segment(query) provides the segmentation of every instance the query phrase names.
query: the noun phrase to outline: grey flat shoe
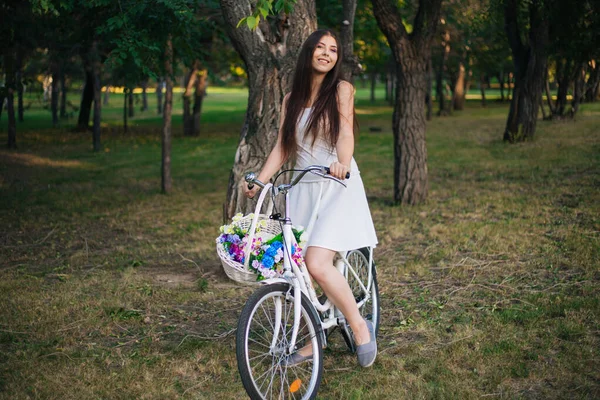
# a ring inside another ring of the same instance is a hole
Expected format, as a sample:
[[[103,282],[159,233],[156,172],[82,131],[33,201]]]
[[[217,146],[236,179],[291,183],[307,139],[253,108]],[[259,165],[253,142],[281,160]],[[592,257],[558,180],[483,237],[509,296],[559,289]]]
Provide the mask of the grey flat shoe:
[[[374,362],[376,358],[377,352],[377,346],[375,332],[374,327],[371,321],[365,320],[369,331],[371,340],[367,343],[358,346],[356,351],[359,364],[363,367],[370,367]]]
[[[312,354],[304,356],[299,353],[300,352],[296,352],[283,359],[282,361],[282,365],[289,367],[295,366],[304,362],[308,360],[312,359]]]

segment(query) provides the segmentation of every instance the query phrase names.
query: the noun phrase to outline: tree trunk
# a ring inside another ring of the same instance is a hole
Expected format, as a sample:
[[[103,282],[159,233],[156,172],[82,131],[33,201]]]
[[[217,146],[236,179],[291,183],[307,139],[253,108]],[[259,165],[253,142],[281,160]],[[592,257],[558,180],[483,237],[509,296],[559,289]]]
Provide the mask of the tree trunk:
[[[108,106],[109,104],[110,88],[110,85],[106,85],[103,98],[103,104],[104,106]]]
[[[163,104],[162,100],[163,96],[162,94],[163,86],[163,80],[159,80],[157,83],[156,93],[157,97],[157,110],[158,114],[161,114],[163,110]]]
[[[12,87],[8,87],[7,92],[7,104],[8,126],[8,140],[7,147],[10,149],[17,149],[16,140],[16,123],[14,105],[14,90]]]
[[[129,90],[128,88],[124,88],[123,105],[123,119],[124,133],[128,133],[128,94]]]
[[[600,86],[600,59],[596,60],[592,60],[590,64],[592,70],[589,77],[587,83],[586,81],[585,100],[587,102],[595,102],[598,97]]]
[[[5,101],[7,97],[7,92],[6,88],[1,88],[0,91],[0,120],[1,122],[1,118],[4,107]]]
[[[193,136],[200,136],[200,124],[202,108],[203,100],[205,96],[206,92],[208,72],[206,69],[201,71],[200,75],[196,81],[196,85],[195,89],[193,109],[192,108],[193,130]]]
[[[191,103],[192,89],[196,83],[199,65],[199,61],[195,60],[189,73],[186,77],[184,84],[185,90],[183,96],[183,126],[184,136],[193,136],[193,131],[194,125],[193,116],[191,110]]]
[[[7,106],[8,126],[8,136],[7,147],[10,149],[17,149],[16,140],[16,124],[14,104],[14,96],[16,84],[15,58],[12,49],[11,49],[4,54],[4,60],[5,84]],[[4,106],[2,102],[0,106]]]
[[[465,79],[466,73],[464,63],[460,61],[459,65],[457,78],[454,86],[453,97],[453,110],[464,110],[466,80]]]
[[[60,97],[61,101],[60,102],[60,117],[61,119],[65,119],[68,117],[67,112],[66,105],[67,107],[67,92],[66,79],[64,69],[64,64],[60,69]]]
[[[432,94],[433,76],[432,78],[433,71],[432,60],[430,56],[427,69],[427,81],[426,104],[426,120],[429,121],[432,119],[433,102],[432,98]]]
[[[502,71],[500,71],[497,76],[499,82],[500,90],[500,97],[501,95],[500,101],[503,102],[505,101],[504,88],[504,72]]]
[[[553,115],[555,115],[555,109],[552,100],[549,83],[548,76],[548,69],[546,69],[546,72],[544,77],[545,85],[545,89],[548,107],[549,105],[549,110],[550,116],[547,118],[552,118]]]
[[[162,140],[162,152],[161,175],[161,189],[163,193],[170,193],[172,188],[171,165],[171,142],[172,108],[173,86],[173,45],[170,33],[166,43],[164,56],[165,80],[166,84],[165,99],[163,117]]]
[[[557,62],[556,80],[558,85],[557,92],[557,97],[555,107],[555,115],[559,116],[563,116],[567,103],[567,98],[568,90],[571,84],[572,69],[571,66],[572,62],[570,60],[566,60],[562,59]]]
[[[129,92],[127,98],[128,96],[128,116],[131,118],[133,118],[135,113],[134,106],[134,94],[133,90],[134,88],[132,87]]]
[[[543,10],[538,0],[532,0],[529,11],[531,24],[529,28],[528,44],[522,43],[520,28],[518,24],[516,0],[509,0],[505,7],[505,25],[513,55],[513,60],[515,68],[515,80],[512,99],[504,135],[504,141],[514,143],[533,139],[536,127],[538,110],[544,84],[544,76],[547,66],[547,57],[546,48],[549,38],[549,21],[541,14]]]
[[[85,77],[85,82],[80,105],[78,121],[78,130],[85,131],[89,128],[89,123],[94,95],[94,84],[95,80],[93,72],[89,55],[82,55],[82,59],[84,67]]]
[[[353,76],[359,74],[361,70],[357,57],[355,57],[353,50],[354,36],[353,31],[355,15],[357,4],[357,0],[342,0],[342,21],[340,29],[340,37],[343,57],[342,74],[342,78],[350,82],[353,82]]]
[[[23,61],[23,56],[21,51],[17,48],[16,55],[16,78],[17,100],[17,113],[19,122],[24,122],[24,115],[23,92],[23,82],[22,73],[23,65],[22,67]]]
[[[375,94],[376,87],[376,83],[377,73],[374,71],[373,70],[370,74],[370,102],[373,103],[376,101]]]
[[[98,43],[95,41],[92,47],[93,52],[92,69],[93,79],[94,83],[93,92],[94,107],[92,135],[93,141],[93,149],[96,153],[102,150],[101,139],[101,111],[102,107],[101,84],[101,68],[100,55],[98,51]]]
[[[574,78],[574,83],[573,98],[571,108],[569,114],[569,118],[573,119],[577,113],[580,104],[584,97],[585,78],[587,70],[587,63],[582,63],[576,67],[576,74]]]
[[[54,128],[58,127],[59,123],[59,96],[60,74],[58,62],[53,62],[51,66],[52,70],[52,78],[51,105],[52,123]]]
[[[486,78],[484,73],[481,73],[480,78],[480,89],[481,95],[482,107],[487,107],[486,96],[485,90],[486,82]]]
[[[148,108],[147,90],[148,84],[148,80],[146,79],[144,79],[141,84],[142,88],[142,106],[141,110],[142,112],[147,110]]]
[[[426,122],[424,105],[427,88],[427,73],[431,50],[431,45],[436,29],[441,8],[441,0],[420,1],[418,10],[414,21],[412,32],[410,36],[404,27],[402,17],[394,0],[372,0],[374,12],[378,25],[387,38],[398,65],[397,72],[396,101],[393,118],[395,164],[394,169],[394,202],[402,204],[419,204],[426,200],[428,191],[427,153],[425,137],[425,126]]]
[[[443,78],[444,78],[444,72],[446,68],[446,62],[448,58],[450,50],[450,47],[448,43],[450,37],[447,31],[444,36],[444,41],[442,44],[442,51],[440,64],[436,76],[436,95],[439,105],[438,116],[448,115],[449,110],[445,103],[445,94]]]
[[[314,1],[306,0],[298,0],[292,13],[279,15],[267,21],[262,21],[254,32],[244,27],[236,28],[238,21],[247,15],[251,9],[250,0],[220,0],[221,7],[231,41],[245,63],[248,75],[249,93],[247,111],[229,181],[226,203],[224,207],[224,218],[229,218],[238,212],[246,213],[254,209],[255,200],[248,200],[242,192],[243,175],[249,171],[260,171],[277,138],[282,101],[290,86],[299,50],[306,37],[316,29],[316,13]]]

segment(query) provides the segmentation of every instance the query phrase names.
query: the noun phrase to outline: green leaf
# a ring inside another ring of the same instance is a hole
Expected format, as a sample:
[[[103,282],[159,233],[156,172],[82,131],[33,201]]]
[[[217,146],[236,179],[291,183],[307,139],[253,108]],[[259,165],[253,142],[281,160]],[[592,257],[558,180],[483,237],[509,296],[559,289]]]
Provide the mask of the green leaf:
[[[262,16],[266,19],[266,18],[268,14],[269,10],[264,8],[259,8],[259,11]]]
[[[246,18],[246,20],[247,26],[252,30],[253,30],[257,27],[258,23],[258,19],[257,18],[253,16],[250,16]]]
[[[277,0],[277,2],[275,4],[275,12],[278,13],[281,11],[284,5],[284,0]]]

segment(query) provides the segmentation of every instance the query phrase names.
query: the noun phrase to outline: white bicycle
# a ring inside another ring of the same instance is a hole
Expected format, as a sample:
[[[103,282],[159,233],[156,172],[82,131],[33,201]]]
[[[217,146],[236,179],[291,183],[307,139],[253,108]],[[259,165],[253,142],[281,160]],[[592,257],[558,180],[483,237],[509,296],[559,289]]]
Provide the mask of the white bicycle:
[[[292,259],[292,246],[296,244],[289,212],[289,192],[309,172],[333,180],[345,186],[343,182],[330,175],[328,167],[310,166],[300,172],[291,183],[267,187],[273,197],[285,195],[285,215],[275,213],[269,217],[280,222],[284,241],[284,271],[281,277],[264,280],[261,287],[250,296],[241,313],[236,334],[236,352],[239,372],[245,389],[252,399],[314,399],[320,386],[323,369],[323,349],[327,346],[328,335],[338,326],[351,352],[355,352],[355,342],[350,328],[340,311],[328,300],[321,302],[314,289],[311,278],[305,264],[298,265]],[[379,294],[372,248],[363,248],[337,254],[334,265],[346,278],[353,293],[362,316],[373,323],[377,335],[379,327]],[[312,357],[296,365],[287,362],[292,353],[309,346],[312,351]],[[252,172],[245,176],[249,186],[256,184],[263,188],[264,184],[256,179]]]

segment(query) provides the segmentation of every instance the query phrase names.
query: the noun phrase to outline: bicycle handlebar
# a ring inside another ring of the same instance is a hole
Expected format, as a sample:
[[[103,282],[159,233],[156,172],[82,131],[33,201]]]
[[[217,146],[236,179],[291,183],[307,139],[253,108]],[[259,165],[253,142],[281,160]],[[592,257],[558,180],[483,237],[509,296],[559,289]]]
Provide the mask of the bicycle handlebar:
[[[311,172],[322,177],[333,180],[345,186],[346,186],[342,181],[330,175],[330,168],[325,166],[313,165],[306,168],[294,179],[290,185],[290,187],[295,185],[309,172]],[[245,175],[245,179],[248,184],[248,188],[252,189],[256,183],[259,187],[264,188],[265,184],[257,179],[255,173],[250,172]],[[347,172],[346,179],[350,179],[350,172]]]

